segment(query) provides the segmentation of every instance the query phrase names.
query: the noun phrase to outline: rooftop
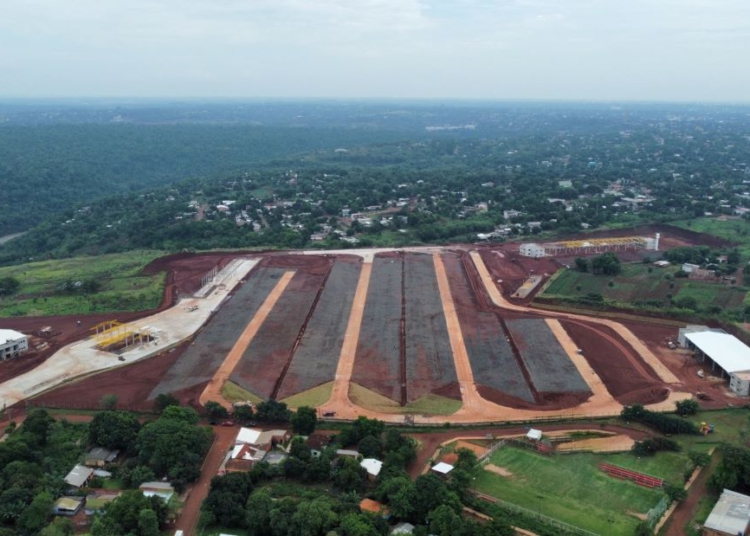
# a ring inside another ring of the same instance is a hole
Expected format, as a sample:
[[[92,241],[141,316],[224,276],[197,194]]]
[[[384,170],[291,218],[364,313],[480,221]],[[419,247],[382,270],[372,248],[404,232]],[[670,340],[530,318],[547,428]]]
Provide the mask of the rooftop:
[[[703,527],[729,534],[744,534],[750,523],[750,497],[725,489],[710,514]]]
[[[71,486],[76,487],[80,487],[84,485],[87,481],[89,477],[93,474],[93,469],[86,467],[82,465],[76,465],[66,476],[64,479],[65,482]]]
[[[684,336],[688,340],[720,366],[725,372],[730,373],[740,371],[750,370],[750,348],[734,336],[724,333],[720,333],[712,331],[704,331],[695,333],[689,333]]]
[[[367,458],[361,461],[360,466],[366,470],[368,474],[377,477],[382,469],[383,462],[379,460],[372,458]]]
[[[441,462],[436,464],[436,465],[432,467],[432,471],[436,472],[443,475],[446,475],[451,472],[454,468],[454,466],[447,463]]]
[[[4,344],[4,343],[26,338],[26,335],[17,331],[8,329],[0,329],[0,344]]]

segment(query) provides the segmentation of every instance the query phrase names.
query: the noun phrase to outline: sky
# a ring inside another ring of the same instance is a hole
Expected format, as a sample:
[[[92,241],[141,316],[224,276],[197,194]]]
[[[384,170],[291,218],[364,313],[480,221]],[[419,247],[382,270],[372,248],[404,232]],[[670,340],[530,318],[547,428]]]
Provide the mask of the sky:
[[[373,98],[502,99],[749,102],[750,90],[750,0],[32,0],[0,0],[0,97],[287,98]]]

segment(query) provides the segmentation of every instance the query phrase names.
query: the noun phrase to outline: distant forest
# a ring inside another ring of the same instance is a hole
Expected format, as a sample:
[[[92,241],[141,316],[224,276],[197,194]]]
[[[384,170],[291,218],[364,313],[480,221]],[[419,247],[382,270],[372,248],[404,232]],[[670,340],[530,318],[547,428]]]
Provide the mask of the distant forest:
[[[24,236],[0,246],[0,264],[145,248],[172,251],[219,248],[279,248],[379,246],[505,239],[526,235],[576,234],[583,230],[721,214],[746,218],[750,210],[750,107],[649,104],[449,103],[341,103],[321,101],[306,103],[152,103],[148,105],[0,103],[0,236],[28,230]]]

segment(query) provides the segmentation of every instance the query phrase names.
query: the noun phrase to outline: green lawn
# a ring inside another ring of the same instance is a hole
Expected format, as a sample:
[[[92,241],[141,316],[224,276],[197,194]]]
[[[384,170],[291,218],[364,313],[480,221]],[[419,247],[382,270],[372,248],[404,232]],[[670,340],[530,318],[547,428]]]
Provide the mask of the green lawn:
[[[477,472],[474,487],[481,492],[595,533],[613,535],[632,535],[640,521],[632,513],[645,514],[660,501],[664,493],[610,477],[598,469],[598,462],[608,458],[591,454],[579,454],[548,456],[512,447],[503,447],[491,456],[491,463],[509,470],[514,476],[505,477],[483,470]]]
[[[692,469],[692,465],[688,465],[690,461],[685,452],[660,452],[653,456],[648,456],[638,457],[630,453],[623,453],[604,455],[601,456],[602,461],[660,478],[672,484],[678,485],[684,483],[684,475],[687,469]]]
[[[622,265],[622,274],[613,277],[580,272],[574,269],[565,269],[559,273],[540,296],[546,298],[579,298],[591,293],[600,294],[608,301],[633,307],[635,301],[660,300],[665,308],[669,306],[669,294],[675,299],[690,297],[695,299],[699,308],[704,309],[715,306],[725,309],[735,309],[741,307],[748,293],[746,288],[678,278],[669,280],[665,277],[668,273],[673,276],[679,270],[678,266],[660,268],[640,263]]]
[[[697,232],[713,235],[724,239],[731,242],[739,244],[740,251],[745,258],[750,257],[750,222],[740,219],[733,219],[722,221],[715,218],[699,218],[672,222],[669,224],[682,228]]]
[[[0,316],[37,316],[79,314],[92,312],[131,311],[154,308],[160,303],[163,293],[165,273],[149,276],[143,275],[142,270],[149,263],[164,253],[156,251],[135,251],[127,253],[38,262],[0,268],[0,278],[11,277],[18,279],[21,284],[19,291],[12,296],[0,299]],[[67,282],[94,281],[99,285],[99,290],[93,294],[67,293],[60,290],[60,286]]]

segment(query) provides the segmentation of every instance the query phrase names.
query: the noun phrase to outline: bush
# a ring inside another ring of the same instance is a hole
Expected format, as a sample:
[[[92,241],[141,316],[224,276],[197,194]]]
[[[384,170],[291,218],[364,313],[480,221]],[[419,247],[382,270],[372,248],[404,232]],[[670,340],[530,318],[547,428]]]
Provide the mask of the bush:
[[[693,434],[697,435],[699,431],[695,424],[689,421],[676,417],[646,410],[641,404],[633,404],[635,405],[625,407],[621,413],[622,420],[630,420],[643,423],[656,429],[665,434]]]
[[[694,415],[698,413],[699,408],[699,404],[694,400],[690,399],[688,400],[682,400],[676,402],[676,409],[678,414],[682,416]]]
[[[660,451],[679,451],[680,447],[678,443],[672,440],[665,438],[655,437],[657,438],[649,438],[642,441],[636,441],[632,448],[633,453],[639,456],[650,456]]]

